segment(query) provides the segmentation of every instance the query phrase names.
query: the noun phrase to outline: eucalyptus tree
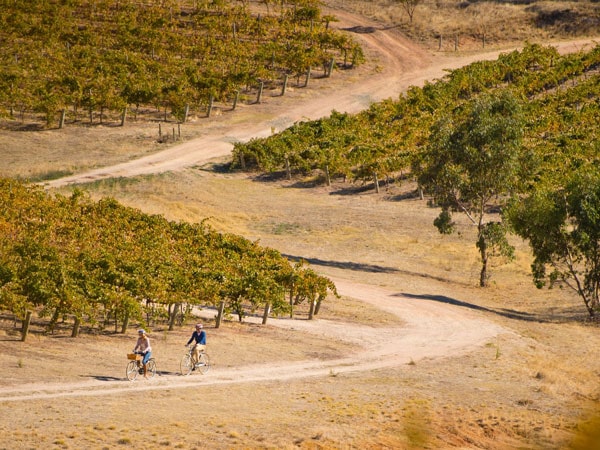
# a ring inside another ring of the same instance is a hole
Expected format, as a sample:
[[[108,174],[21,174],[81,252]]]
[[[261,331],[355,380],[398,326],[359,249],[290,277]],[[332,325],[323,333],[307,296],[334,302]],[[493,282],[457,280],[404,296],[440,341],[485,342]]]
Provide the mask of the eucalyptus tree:
[[[583,301],[590,317],[594,319],[600,312],[600,171],[597,165],[591,165],[567,176],[566,183],[562,186],[539,186],[533,194],[513,202],[509,210],[508,217],[517,234],[523,238],[528,240],[533,253],[532,274],[537,287],[550,286],[566,286],[576,292]]]
[[[459,107],[453,114],[442,118],[432,127],[430,142],[421,155],[417,169],[419,183],[441,208],[441,213],[433,223],[441,233],[452,233],[455,225],[452,219],[452,212],[462,212],[477,228],[477,246],[481,260],[479,283],[482,287],[487,285],[489,258],[493,256],[513,257],[513,249],[507,242],[506,229],[502,221],[487,219],[492,208],[503,208],[508,196],[520,188],[521,180],[521,164],[524,157],[521,145],[523,130],[523,120],[520,106],[516,98],[506,90],[500,94],[485,94]]]

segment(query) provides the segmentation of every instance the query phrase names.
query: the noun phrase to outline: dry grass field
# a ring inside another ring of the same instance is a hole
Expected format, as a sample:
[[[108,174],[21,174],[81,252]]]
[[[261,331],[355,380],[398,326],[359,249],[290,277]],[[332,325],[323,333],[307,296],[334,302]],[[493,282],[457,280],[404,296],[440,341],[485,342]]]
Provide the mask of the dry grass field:
[[[481,344],[445,356],[421,357],[418,349],[400,364],[376,368],[356,362],[347,363],[354,370],[337,369],[318,375],[260,378],[260,373],[275,365],[297,367],[354,356],[370,349],[368,341],[361,347],[351,335],[356,328],[410,335],[410,317],[398,317],[350,295],[327,300],[316,322],[348,327],[348,336],[306,332],[301,325],[282,327],[272,321],[265,326],[232,318],[216,330],[211,312],[204,312],[213,368],[205,375],[177,376],[180,361],[193,321],[170,332],[158,324],[150,330],[160,375],[155,379],[125,382],[125,355],[134,344],[135,328],[125,335],[89,330],[71,339],[68,321],[54,336],[43,333],[43,323],[37,319],[27,342],[19,342],[17,324],[10,316],[0,315],[0,449],[118,449],[122,448],[241,449],[600,449],[600,335],[597,324],[589,323],[582,303],[567,291],[534,289],[529,273],[530,257],[526,243],[516,240],[517,260],[494,264],[490,288],[477,288],[479,268],[472,227],[460,221],[460,234],[441,236],[431,223],[438,212],[416,197],[410,181],[392,184],[377,194],[368,187],[337,182],[332,187],[314,187],[311,179],[284,180],[223,171],[227,158],[174,173],[106,180],[82,186],[92,197],[111,196],[123,203],[172,220],[207,221],[218,230],[240,234],[292,257],[303,257],[321,274],[413,296],[454,314],[464,314],[498,326],[503,331]],[[15,131],[9,127],[0,129],[0,175],[35,179],[120,162],[161,150],[166,144],[156,143],[157,122],[138,122],[123,128],[107,126],[71,126],[61,130]],[[425,2],[417,7],[412,27],[400,7],[389,1],[332,1],[324,3],[367,15],[389,26],[398,26],[429,51],[437,51],[436,33],[472,35],[485,16],[489,45],[509,45],[527,39],[583,37],[558,25],[540,30],[533,25],[540,11],[556,10],[585,11],[597,25],[599,4],[584,2],[544,2],[529,4],[472,3],[462,9],[443,2]],[[269,114],[269,103],[254,109],[185,124],[186,139],[218,132],[225,124]],[[295,91],[284,101],[309,100],[314,93]],[[356,81],[350,73],[336,80],[343,87]],[[480,43],[473,36],[472,47],[458,52],[474,52]],[[429,347],[455,339],[453,332]]]

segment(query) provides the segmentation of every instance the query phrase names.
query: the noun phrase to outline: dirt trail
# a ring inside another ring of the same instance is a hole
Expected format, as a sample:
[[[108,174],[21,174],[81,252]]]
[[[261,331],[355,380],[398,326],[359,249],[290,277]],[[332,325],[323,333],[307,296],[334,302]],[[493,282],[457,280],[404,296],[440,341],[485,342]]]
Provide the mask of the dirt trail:
[[[154,379],[135,382],[93,380],[77,383],[24,385],[19,387],[0,388],[0,402],[33,400],[69,397],[112,395],[125,392],[180,388],[196,386],[234,384],[253,382],[327,376],[331,374],[366,371],[412,363],[424,359],[457,356],[491,341],[495,336],[509,332],[473,312],[432,301],[413,299],[381,288],[334,279],[340,295],[353,296],[398,316],[405,321],[405,326],[376,328],[363,325],[349,324],[318,319],[314,321],[282,319],[270,319],[269,324],[351,342],[357,346],[356,352],[340,359],[322,361],[318,360],[255,365],[224,369],[212,368],[206,375],[184,377],[170,373],[159,373]]]

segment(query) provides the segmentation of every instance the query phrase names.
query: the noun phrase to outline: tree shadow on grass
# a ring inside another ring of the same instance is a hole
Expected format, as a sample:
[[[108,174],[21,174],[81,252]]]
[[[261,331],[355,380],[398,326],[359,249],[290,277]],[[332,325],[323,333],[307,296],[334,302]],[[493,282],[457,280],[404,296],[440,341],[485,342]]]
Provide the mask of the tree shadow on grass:
[[[298,261],[303,260],[307,262],[311,265],[339,268],[349,270],[376,273],[393,273],[400,272],[396,268],[377,265],[359,263],[348,261],[336,261],[324,260],[317,258],[308,258],[285,254],[281,255],[293,261]]]
[[[504,308],[490,308],[463,301],[442,295],[420,294],[401,293],[394,296],[402,296],[414,299],[428,300],[440,302],[452,305],[494,314],[511,319],[530,322],[547,323],[557,323],[574,321],[581,322],[582,318],[581,311],[574,308],[567,308],[559,312],[555,311],[545,311],[538,313],[533,313]]]
[[[403,270],[394,267],[371,264],[360,263],[349,261],[341,261],[325,260],[318,258],[310,258],[299,256],[286,254],[282,254],[282,256],[294,262],[303,260],[314,266],[332,267],[341,269],[348,270],[372,273],[376,273],[399,274],[424,278],[443,282],[447,282],[451,281],[450,279],[422,273]],[[458,284],[464,284],[459,282],[458,282]]]

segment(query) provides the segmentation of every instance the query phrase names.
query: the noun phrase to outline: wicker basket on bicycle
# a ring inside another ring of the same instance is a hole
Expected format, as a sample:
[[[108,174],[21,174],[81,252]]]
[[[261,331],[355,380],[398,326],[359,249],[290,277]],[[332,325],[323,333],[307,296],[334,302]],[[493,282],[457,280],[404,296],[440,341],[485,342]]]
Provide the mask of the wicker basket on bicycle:
[[[134,360],[138,361],[142,360],[142,355],[134,353],[128,353],[127,355],[127,359],[130,360]]]

